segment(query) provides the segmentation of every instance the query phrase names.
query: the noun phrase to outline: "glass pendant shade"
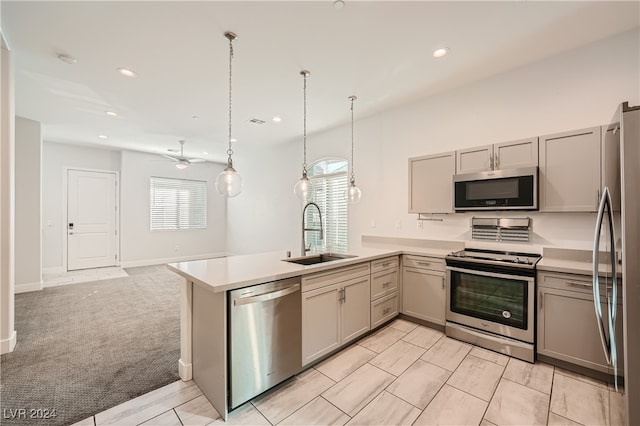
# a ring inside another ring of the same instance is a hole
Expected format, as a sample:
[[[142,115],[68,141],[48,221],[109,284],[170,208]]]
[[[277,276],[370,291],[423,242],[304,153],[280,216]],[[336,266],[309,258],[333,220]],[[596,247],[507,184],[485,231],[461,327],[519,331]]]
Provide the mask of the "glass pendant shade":
[[[225,197],[230,198],[234,197],[238,195],[242,192],[243,186],[243,180],[239,173],[232,167],[229,166],[217,176],[215,185],[218,192]]]
[[[314,189],[312,183],[308,178],[305,173],[302,178],[295,183],[294,190],[294,194],[297,198],[305,203],[313,201],[314,195]]]
[[[362,191],[356,186],[355,181],[356,180],[352,180],[347,190],[345,191],[344,196],[348,203],[352,204],[356,204],[360,202],[362,195]]]

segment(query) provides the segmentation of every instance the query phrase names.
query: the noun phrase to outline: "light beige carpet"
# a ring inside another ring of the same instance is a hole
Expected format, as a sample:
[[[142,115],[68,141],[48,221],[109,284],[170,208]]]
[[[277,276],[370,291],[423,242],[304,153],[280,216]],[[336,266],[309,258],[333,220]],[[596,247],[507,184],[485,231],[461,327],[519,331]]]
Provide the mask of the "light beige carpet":
[[[182,279],[164,265],[126,269],[129,277],[47,288],[41,291],[17,294],[15,301],[15,325],[18,341],[14,352],[2,355],[0,367],[0,400],[3,425],[62,425],[74,423],[106,409],[179,379],[177,368],[179,356],[179,286]],[[48,419],[31,418],[31,414],[42,417],[45,413],[31,410],[55,410],[55,417]],[[21,409],[26,409],[26,415],[22,415]]]

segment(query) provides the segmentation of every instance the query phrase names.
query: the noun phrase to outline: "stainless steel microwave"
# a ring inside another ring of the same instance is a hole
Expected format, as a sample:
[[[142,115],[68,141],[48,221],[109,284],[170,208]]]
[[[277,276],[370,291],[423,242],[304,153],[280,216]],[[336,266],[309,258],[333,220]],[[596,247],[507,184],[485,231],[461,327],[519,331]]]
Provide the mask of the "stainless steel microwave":
[[[477,210],[538,210],[538,167],[533,167],[490,171],[467,174],[453,175],[454,211]]]

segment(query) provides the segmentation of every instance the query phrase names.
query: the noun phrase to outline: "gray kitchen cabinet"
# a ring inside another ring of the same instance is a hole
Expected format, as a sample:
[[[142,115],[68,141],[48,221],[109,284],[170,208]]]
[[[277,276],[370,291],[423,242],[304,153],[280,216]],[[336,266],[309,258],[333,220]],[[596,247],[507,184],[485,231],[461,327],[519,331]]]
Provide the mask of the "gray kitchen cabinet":
[[[538,272],[538,281],[537,354],[546,356],[608,374],[612,374],[611,368],[607,364],[602,347],[594,311],[591,276],[558,273]],[[616,320],[616,335],[618,347],[622,349],[622,306],[620,297],[618,301],[618,312]],[[604,293],[602,294],[603,308],[606,313]],[[619,365],[623,365],[623,360],[619,358]],[[620,349],[617,354],[623,355]]]
[[[398,315],[399,275],[399,256],[394,256],[377,260],[371,262],[371,293],[370,297],[371,303],[371,329],[383,324]]]
[[[539,167],[539,204],[541,212],[592,212],[597,211],[600,194],[601,182],[601,127],[596,127],[544,136],[540,138]]]
[[[307,276],[302,278],[302,364],[306,365],[337,349],[352,340],[367,332],[370,328],[370,264],[365,263]]]
[[[538,166],[538,138],[529,138],[520,140],[500,143],[469,148],[456,151],[456,173],[459,174],[504,169]]]
[[[409,213],[453,213],[453,183],[452,179],[455,172],[455,151],[412,158],[408,159],[409,179]]]
[[[402,283],[402,310],[403,314],[439,325],[445,325],[445,305],[446,301],[445,284],[445,265],[443,259],[433,257],[406,255],[403,258]]]

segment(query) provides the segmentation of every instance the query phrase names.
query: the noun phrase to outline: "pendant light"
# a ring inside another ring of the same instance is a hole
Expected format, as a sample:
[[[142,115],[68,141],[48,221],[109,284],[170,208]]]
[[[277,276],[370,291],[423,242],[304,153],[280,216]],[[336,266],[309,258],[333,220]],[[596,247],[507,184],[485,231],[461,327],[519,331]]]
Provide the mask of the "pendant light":
[[[294,185],[294,194],[297,198],[305,203],[312,201],[314,193],[313,187],[311,182],[307,176],[306,149],[306,84],[307,78],[310,72],[306,70],[302,70],[299,74],[303,76],[304,82],[304,111],[303,115],[304,119],[303,136],[303,143],[304,149],[302,169],[302,178]]]
[[[350,183],[348,188],[344,194],[345,199],[351,204],[357,204],[361,199],[362,194],[361,190],[357,187],[355,182],[354,165],[354,125],[353,104],[357,97],[355,96],[351,96],[348,98],[351,102],[351,162],[350,164],[351,168],[351,172]]]
[[[233,47],[232,43],[238,36],[232,32],[225,32],[224,35],[229,41],[229,86],[228,109],[228,145],[227,156],[228,154],[227,167],[216,177],[216,190],[222,195],[228,198],[234,197],[241,193],[243,186],[243,182],[242,178],[239,174],[233,167],[232,156],[233,152],[232,147],[232,69]]]

